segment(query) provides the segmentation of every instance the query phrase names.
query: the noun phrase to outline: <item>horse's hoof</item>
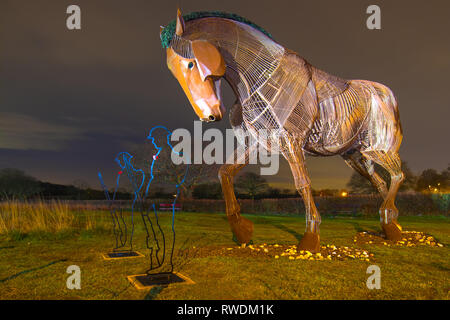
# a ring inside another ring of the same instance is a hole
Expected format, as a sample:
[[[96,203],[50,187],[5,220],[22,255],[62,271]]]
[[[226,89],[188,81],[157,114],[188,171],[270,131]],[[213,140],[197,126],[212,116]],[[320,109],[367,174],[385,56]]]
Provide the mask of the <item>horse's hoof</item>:
[[[320,237],[318,233],[314,233],[307,231],[309,232],[305,232],[299,244],[299,249],[302,250],[306,250],[312,252],[319,252],[320,250]]]
[[[251,240],[253,232],[253,222],[243,217],[238,217],[240,218],[235,221],[230,221],[232,231],[234,234],[237,240],[240,244],[248,244]]]
[[[387,224],[383,223],[381,225],[386,237],[386,239],[394,241],[397,241],[402,239],[402,229],[400,225],[399,225],[397,221],[393,220],[393,221]]]

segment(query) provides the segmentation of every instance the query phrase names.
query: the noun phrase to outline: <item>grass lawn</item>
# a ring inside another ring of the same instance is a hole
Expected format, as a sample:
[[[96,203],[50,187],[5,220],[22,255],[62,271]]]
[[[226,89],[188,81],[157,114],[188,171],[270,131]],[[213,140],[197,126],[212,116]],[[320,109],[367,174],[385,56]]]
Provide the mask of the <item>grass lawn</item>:
[[[226,217],[222,214],[176,213],[176,225],[177,238],[174,259],[175,270],[191,278],[196,284],[173,284],[167,287],[155,287],[150,290],[137,290],[127,281],[126,276],[145,272],[149,264],[148,251],[145,247],[145,235],[140,217],[137,222],[134,242],[137,250],[145,254],[146,258],[126,259],[114,261],[104,260],[100,254],[113,248],[113,236],[109,226],[88,231],[70,231],[54,233],[33,233],[26,235],[0,235],[0,299],[449,299],[450,279],[449,247],[450,243],[450,221],[448,217],[399,217],[404,230],[422,231],[435,237],[444,247],[419,246],[415,247],[391,247],[375,245],[360,245],[359,247],[374,254],[373,261],[369,262],[359,260],[327,261],[289,260],[286,256],[279,259],[248,255],[220,255],[217,250],[207,250],[219,247],[239,249],[233,241]],[[297,244],[304,230],[304,217],[261,216],[247,215],[255,223],[254,244]],[[354,247],[353,238],[358,231],[379,231],[379,220],[375,218],[324,218],[321,225],[321,244]],[[81,290],[70,290],[66,288],[66,267],[77,264],[81,269]],[[377,264],[381,270],[381,289],[369,290],[366,286],[367,275],[366,270],[370,264]],[[169,235],[170,213],[161,215],[162,224]],[[96,215],[109,215],[98,211]]]

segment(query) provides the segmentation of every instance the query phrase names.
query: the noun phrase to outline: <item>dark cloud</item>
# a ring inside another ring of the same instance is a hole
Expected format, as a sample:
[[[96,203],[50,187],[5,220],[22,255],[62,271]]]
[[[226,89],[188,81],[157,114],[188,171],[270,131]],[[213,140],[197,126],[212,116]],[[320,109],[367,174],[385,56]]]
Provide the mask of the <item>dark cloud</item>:
[[[0,149],[37,150],[53,150],[55,151],[63,149],[69,141],[83,139],[83,133],[79,128],[47,123],[40,121],[29,116],[10,113],[0,113],[0,126],[1,130],[0,143]]]

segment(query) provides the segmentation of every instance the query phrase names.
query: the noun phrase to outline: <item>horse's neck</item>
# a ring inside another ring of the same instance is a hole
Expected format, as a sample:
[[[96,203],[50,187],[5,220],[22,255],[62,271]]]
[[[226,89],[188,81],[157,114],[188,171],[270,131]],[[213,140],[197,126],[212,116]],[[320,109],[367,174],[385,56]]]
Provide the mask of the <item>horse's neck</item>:
[[[230,71],[225,75],[226,79],[230,84],[235,92],[241,104],[245,105],[248,100],[273,74],[279,65],[284,53],[284,48],[271,40],[261,41],[244,41],[244,39],[236,39],[236,43],[234,48],[227,48],[227,43],[220,43],[221,47],[226,50],[225,61]]]
[[[255,133],[259,129],[280,128],[278,122],[272,115],[270,102],[261,95],[260,91],[268,82],[280,64],[284,54],[285,48],[266,37],[255,38],[260,41],[255,41],[254,37],[241,33],[239,37],[235,39],[234,46],[228,41],[219,44],[224,53],[224,58],[228,68],[225,77],[232,88],[241,106],[241,107],[233,113],[240,113],[241,124],[232,123],[232,127]]]
[[[315,95],[314,86],[309,84],[311,77],[309,64],[302,58],[296,54],[274,43],[269,43],[269,47],[266,43],[260,43],[257,49],[249,50],[245,42],[238,44],[236,52],[245,52],[246,55],[236,54],[230,58],[226,59],[227,65],[231,70],[226,74],[227,80],[233,88],[242,106],[242,121],[248,131],[258,132],[262,129],[269,129],[276,136],[285,132],[287,120],[292,119],[293,113],[301,101],[303,93],[308,90],[308,99],[304,98],[303,102],[308,104],[305,110],[297,110],[297,114],[300,114],[300,124],[294,125],[302,128],[290,128],[290,131],[298,131],[303,135],[311,125],[314,116],[317,112],[316,107],[312,102]]]

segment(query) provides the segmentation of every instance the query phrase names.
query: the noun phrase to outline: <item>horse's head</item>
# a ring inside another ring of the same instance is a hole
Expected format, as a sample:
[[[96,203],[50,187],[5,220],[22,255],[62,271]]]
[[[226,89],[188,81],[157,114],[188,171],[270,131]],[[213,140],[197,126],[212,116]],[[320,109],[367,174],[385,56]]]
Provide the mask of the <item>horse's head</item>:
[[[221,120],[225,111],[221,101],[220,88],[221,77],[224,75],[226,67],[223,57],[217,48],[209,42],[204,40],[195,40],[191,41],[182,37],[185,27],[184,21],[180,11],[178,10],[176,22],[176,29],[173,42],[177,44],[167,47],[167,63],[168,67],[183,89],[195,112],[202,121],[217,121]]]

